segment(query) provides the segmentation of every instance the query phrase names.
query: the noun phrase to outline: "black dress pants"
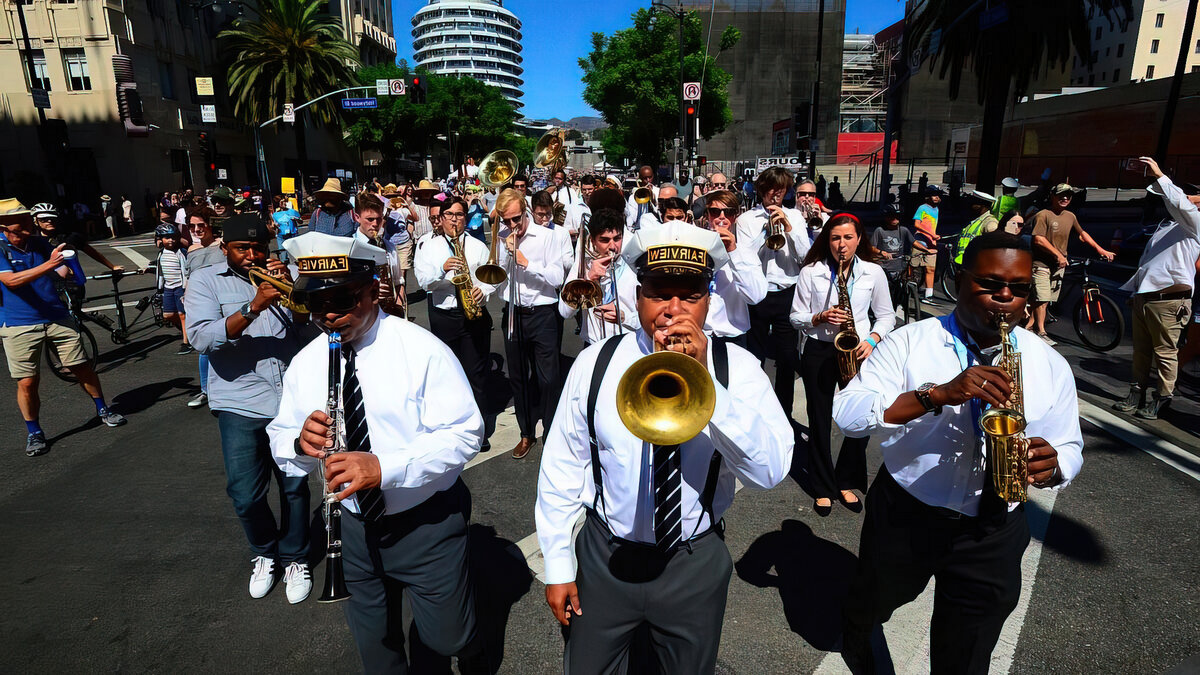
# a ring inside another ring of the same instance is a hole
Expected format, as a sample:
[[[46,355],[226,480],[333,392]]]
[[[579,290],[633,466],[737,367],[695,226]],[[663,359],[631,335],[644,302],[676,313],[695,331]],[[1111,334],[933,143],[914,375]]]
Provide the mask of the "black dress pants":
[[[858,438],[845,436],[835,465],[831,455],[832,404],[839,377],[835,346],[831,343],[811,338],[806,341],[800,363],[800,371],[805,391],[809,424],[809,472],[815,497],[837,499],[841,490],[866,490],[866,471],[865,450],[870,437]]]
[[[867,495],[865,517],[860,543],[858,567],[844,609],[843,659],[854,674],[875,673],[877,669],[868,638],[875,625],[887,621],[895,609],[914,600],[923,590],[932,576],[935,580],[935,596],[931,627],[931,672],[935,674],[986,674],[1003,624],[1018,603],[1021,587],[1021,559],[1031,537],[1023,506],[1009,512],[1005,503],[987,493],[977,517],[968,517],[922,503],[897,484],[884,465]]]
[[[561,320],[555,304],[530,307],[518,307],[515,317],[513,336],[507,336],[508,314],[510,308],[506,305],[502,317],[508,374],[513,391],[515,411],[522,438],[535,439],[537,421],[541,419],[545,432],[549,431],[558,401],[561,386],[560,369],[560,348]]]
[[[430,306],[429,311],[430,331],[446,344],[459,360],[470,383],[476,404],[482,409],[483,405],[483,388],[485,381],[490,350],[490,333],[492,326],[492,320],[487,309],[483,308],[482,316],[468,322],[460,309],[446,310]]]
[[[774,388],[777,397],[787,417],[791,420],[794,398],[794,379],[798,369],[798,331],[790,323],[789,315],[795,290],[794,285],[775,291],[769,291],[761,302],[749,307],[750,326],[749,333],[749,349],[762,364],[769,358],[774,358],[776,370]]]

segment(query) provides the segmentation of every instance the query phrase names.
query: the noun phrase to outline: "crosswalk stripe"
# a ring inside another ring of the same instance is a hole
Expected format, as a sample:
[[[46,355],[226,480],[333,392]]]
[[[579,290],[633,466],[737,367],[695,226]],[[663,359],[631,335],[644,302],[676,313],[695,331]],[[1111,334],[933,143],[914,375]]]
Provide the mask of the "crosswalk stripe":
[[[119,252],[129,259],[137,268],[145,268],[150,264],[151,260],[130,246],[113,246],[112,249]]]

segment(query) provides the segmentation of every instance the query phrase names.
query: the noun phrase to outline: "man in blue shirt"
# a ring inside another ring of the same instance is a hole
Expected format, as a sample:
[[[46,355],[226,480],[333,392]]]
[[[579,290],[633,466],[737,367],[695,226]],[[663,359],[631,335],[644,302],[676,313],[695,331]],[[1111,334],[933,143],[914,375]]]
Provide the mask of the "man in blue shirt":
[[[3,301],[3,316],[0,333],[11,376],[17,380],[17,403],[27,427],[26,455],[31,457],[45,454],[49,447],[39,422],[40,400],[38,388],[41,356],[47,342],[53,346],[61,363],[71,371],[94,402],[99,416],[108,426],[119,426],[126,422],[124,417],[107,408],[98,376],[84,351],[81,339],[66,306],[56,291],[52,275],[66,275],[63,252],[65,243],[52,249],[48,240],[36,235],[32,213],[15,199],[0,199],[0,223],[4,236],[0,243],[0,295]]]

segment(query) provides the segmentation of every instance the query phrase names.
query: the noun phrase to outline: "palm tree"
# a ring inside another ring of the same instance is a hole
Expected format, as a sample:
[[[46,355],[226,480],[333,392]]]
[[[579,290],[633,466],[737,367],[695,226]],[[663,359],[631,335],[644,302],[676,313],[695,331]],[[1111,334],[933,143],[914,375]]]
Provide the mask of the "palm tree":
[[[229,59],[226,77],[234,104],[234,115],[244,123],[255,125],[280,114],[285,103],[300,104],[340,88],[356,84],[353,68],[359,64],[358,49],[343,38],[339,20],[328,13],[327,3],[321,0],[259,0],[256,17],[240,19],[217,36],[223,51]],[[337,120],[339,111],[331,97],[302,110],[319,123],[329,124]],[[302,178],[308,158],[303,126],[306,114],[298,114],[295,125],[296,143]]]
[[[906,39],[906,58],[916,47],[928,52],[935,35],[938,39],[937,52],[929,63],[931,71],[940,64],[940,78],[948,78],[950,98],[957,98],[964,72],[969,68],[977,80],[979,101],[984,107],[979,163],[976,179],[977,190],[990,191],[994,189],[1005,112],[1009,103],[1027,93],[1032,82],[1049,71],[1067,66],[1075,55],[1090,65],[1090,38],[1089,20],[1092,10],[1112,23],[1132,16],[1131,0],[1007,0],[999,5],[1007,6],[1007,19],[997,25],[982,29],[980,18],[986,3],[981,0],[968,5],[961,0],[916,0],[911,28]]]

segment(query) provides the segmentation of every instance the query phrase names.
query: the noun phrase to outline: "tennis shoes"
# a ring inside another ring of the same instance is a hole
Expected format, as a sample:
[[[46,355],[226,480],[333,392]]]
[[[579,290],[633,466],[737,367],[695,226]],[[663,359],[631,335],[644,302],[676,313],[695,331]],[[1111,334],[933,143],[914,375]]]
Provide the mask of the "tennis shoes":
[[[292,562],[284,570],[283,576],[289,603],[294,604],[302,602],[309,596],[312,586],[310,570],[306,563]],[[252,598],[258,599],[268,595],[278,579],[275,569],[275,560],[259,555],[252,560],[253,568],[249,584],[249,592]]]

